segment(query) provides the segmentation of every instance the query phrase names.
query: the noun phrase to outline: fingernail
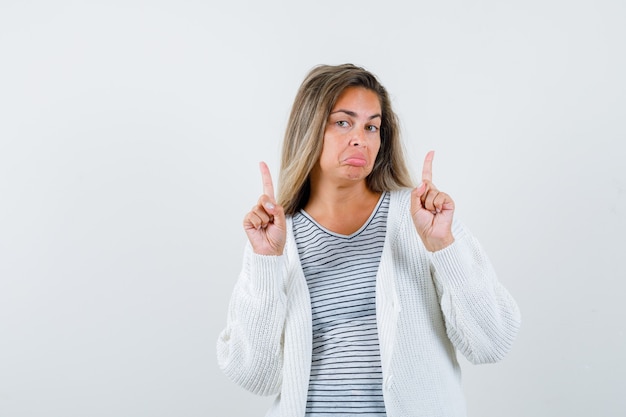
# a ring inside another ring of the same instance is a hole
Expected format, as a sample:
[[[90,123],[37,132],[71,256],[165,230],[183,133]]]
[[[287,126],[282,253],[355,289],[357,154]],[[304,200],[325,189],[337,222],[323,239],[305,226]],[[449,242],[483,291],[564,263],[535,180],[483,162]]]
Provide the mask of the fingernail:
[[[265,207],[271,210],[274,209],[275,205],[274,207],[274,204],[268,202],[269,203],[266,203]]]
[[[420,182],[417,187],[418,189],[422,187],[424,184],[423,182]]]

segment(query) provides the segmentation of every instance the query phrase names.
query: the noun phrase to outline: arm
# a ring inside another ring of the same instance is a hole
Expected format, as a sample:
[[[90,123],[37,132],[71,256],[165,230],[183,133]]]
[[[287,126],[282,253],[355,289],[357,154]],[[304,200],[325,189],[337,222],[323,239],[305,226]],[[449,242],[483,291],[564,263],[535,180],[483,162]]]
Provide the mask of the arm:
[[[455,221],[453,225],[454,243],[444,249],[431,253],[433,278],[439,294],[448,336],[455,347],[473,364],[492,363],[502,359],[510,349],[520,327],[520,313],[517,305],[509,293],[498,281],[492,266],[479,243],[462,225]]]
[[[282,347],[283,327],[286,311],[286,297],[283,283],[286,272],[285,256],[265,256],[254,253],[249,244],[245,252],[242,270],[231,297],[226,328],[220,334],[217,344],[218,365],[228,377],[242,387],[256,394],[269,395],[279,393],[282,381],[283,345]]]
[[[425,247],[430,253],[433,277],[440,299],[440,304],[446,325],[447,334],[453,345],[473,363],[486,363],[498,361],[509,351],[520,325],[520,314],[516,303],[505,289],[498,282],[494,271],[486,255],[479,244],[453,217],[455,206],[454,202],[448,194],[439,191],[432,182],[432,163],[434,154],[431,150],[425,158],[422,174],[422,183],[412,192],[411,213],[414,225]]]
[[[230,302],[226,329],[219,336],[217,347],[218,362],[220,367],[228,377],[246,389],[256,394],[267,395],[279,393],[282,381],[283,347],[283,329],[286,313],[285,279],[286,275],[286,257],[283,253],[286,239],[286,220],[283,208],[276,203],[272,181],[269,169],[265,163],[259,163],[263,184],[263,193],[256,204],[244,217],[243,226],[248,238],[242,270]]]

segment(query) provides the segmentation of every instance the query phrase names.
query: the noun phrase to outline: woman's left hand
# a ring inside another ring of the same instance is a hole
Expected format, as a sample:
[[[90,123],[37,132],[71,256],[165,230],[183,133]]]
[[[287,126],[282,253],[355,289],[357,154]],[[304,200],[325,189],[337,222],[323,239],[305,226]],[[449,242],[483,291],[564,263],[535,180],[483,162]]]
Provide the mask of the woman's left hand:
[[[413,223],[427,250],[434,252],[445,248],[454,242],[454,237],[451,230],[454,208],[454,202],[448,194],[439,191],[432,182],[432,163],[434,156],[434,151],[430,151],[426,156],[424,163],[422,174],[422,181],[419,186],[414,189],[412,193],[411,204],[411,212]]]

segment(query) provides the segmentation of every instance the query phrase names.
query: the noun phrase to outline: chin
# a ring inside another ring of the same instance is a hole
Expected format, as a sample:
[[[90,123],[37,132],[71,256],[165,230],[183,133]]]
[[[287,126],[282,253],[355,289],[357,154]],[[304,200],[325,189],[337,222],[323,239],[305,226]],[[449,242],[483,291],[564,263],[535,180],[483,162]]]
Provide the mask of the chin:
[[[355,181],[365,180],[369,175],[371,173],[371,169],[368,167],[351,167],[348,169],[347,176],[348,178]]]

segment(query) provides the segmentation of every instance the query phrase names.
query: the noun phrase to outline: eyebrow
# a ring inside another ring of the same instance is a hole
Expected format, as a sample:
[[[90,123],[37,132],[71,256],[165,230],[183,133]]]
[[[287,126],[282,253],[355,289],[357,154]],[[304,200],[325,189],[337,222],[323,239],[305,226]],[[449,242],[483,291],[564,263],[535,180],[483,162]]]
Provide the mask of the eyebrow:
[[[346,114],[352,117],[357,117],[358,115],[354,111],[342,109],[338,109],[330,113],[331,115],[337,113],[341,112]],[[371,120],[375,118],[381,118],[382,120],[382,115],[380,114],[375,114],[371,116],[370,116],[368,120]]]

